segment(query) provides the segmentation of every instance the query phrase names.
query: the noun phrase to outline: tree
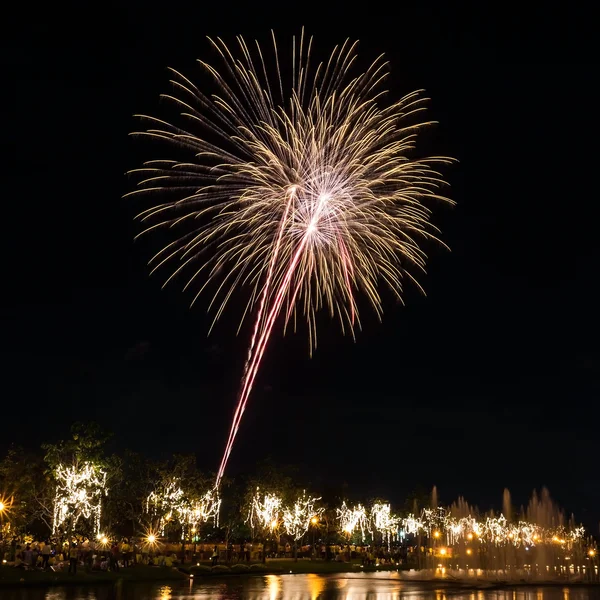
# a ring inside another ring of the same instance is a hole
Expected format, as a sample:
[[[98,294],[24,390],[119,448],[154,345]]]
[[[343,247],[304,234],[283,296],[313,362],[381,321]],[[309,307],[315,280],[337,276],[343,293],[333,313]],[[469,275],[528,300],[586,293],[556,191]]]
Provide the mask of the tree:
[[[217,491],[213,489],[213,478],[205,476],[198,470],[195,455],[174,455],[170,460],[155,464],[152,488],[145,500],[144,512],[150,529],[168,537],[178,534],[184,545],[190,534],[196,533],[199,526],[212,519],[217,525],[220,502]]]
[[[316,502],[321,499],[308,496],[303,492],[301,496],[292,505],[284,507],[282,518],[284,528],[286,532],[294,541],[294,557],[297,562],[297,548],[298,542],[307,532],[314,518],[319,519],[324,509],[316,506]]]
[[[30,527],[38,528],[36,524],[42,524],[39,533],[48,533],[52,526],[52,509],[53,487],[50,479],[45,473],[44,463],[37,455],[26,452],[23,448],[12,446],[0,463],[0,497],[6,506],[3,517],[6,526],[10,523],[10,531],[18,532]]]
[[[282,509],[285,504],[293,503],[301,492],[295,484],[292,474],[294,470],[290,467],[276,467],[272,461],[269,459],[258,465],[256,476],[249,477],[246,482],[243,506],[243,512],[246,516],[246,524],[250,526],[253,539],[263,543],[262,561],[266,562],[266,547],[269,542],[275,542],[279,540],[279,530],[282,523]]]
[[[41,446],[45,451],[44,460],[47,466],[47,472],[53,477],[55,488],[55,496],[53,504],[52,529],[54,533],[69,535],[77,531],[85,535],[97,534],[100,530],[100,523],[103,500],[114,481],[118,479],[120,472],[120,460],[115,457],[107,457],[105,453],[105,445],[111,435],[96,424],[75,423],[71,428],[71,438],[54,444],[48,443]]]

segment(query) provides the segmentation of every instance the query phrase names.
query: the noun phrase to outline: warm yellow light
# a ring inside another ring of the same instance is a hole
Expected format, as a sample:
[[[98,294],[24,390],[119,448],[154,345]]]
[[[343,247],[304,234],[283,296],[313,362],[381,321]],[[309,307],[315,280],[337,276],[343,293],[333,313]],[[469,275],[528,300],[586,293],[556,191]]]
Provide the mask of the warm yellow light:
[[[270,525],[272,529],[275,529],[277,526],[278,522],[275,518],[271,523]]]
[[[4,510],[5,509],[5,505],[4,503],[0,501],[0,512]]]
[[[467,555],[471,555],[472,554],[472,550],[470,548],[466,550]]]
[[[108,539],[105,535],[101,540],[104,545],[108,544]]]
[[[515,538],[514,537],[514,534],[513,533],[509,533],[508,537],[511,539]]]
[[[194,526],[191,530],[191,533],[196,533],[196,531],[197,531],[195,527]]]
[[[590,549],[588,553],[589,556],[591,557],[595,556],[596,552],[594,551],[596,550]]]
[[[439,552],[440,552],[441,555],[446,555],[447,551],[445,548],[441,548]]]
[[[314,526],[315,525],[318,523],[318,519],[315,515],[315,517],[312,517],[311,522]]]
[[[467,536],[468,539],[471,540],[473,539],[473,535],[472,533],[468,533]]]
[[[440,536],[440,532],[435,530],[433,534],[434,538],[439,538]]]
[[[151,534],[149,534],[147,539],[150,544],[151,544],[155,543],[156,539],[155,535]]]

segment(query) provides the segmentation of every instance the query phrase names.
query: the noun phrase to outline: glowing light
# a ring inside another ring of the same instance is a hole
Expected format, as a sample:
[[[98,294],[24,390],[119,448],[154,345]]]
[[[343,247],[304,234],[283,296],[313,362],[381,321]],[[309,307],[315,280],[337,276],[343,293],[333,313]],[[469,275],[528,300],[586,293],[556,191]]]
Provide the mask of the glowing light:
[[[446,548],[441,548],[439,551],[440,554],[442,555],[446,555],[447,553],[447,552]]]
[[[88,462],[70,466],[59,465],[55,472],[56,486],[53,517],[53,535],[60,531],[74,530],[80,518],[91,519],[94,531],[99,533],[100,529],[101,509],[102,498],[107,494],[106,483],[106,472],[98,466]]]
[[[362,292],[379,317],[383,310],[378,285],[383,281],[400,300],[403,280],[414,280],[408,269],[423,270],[427,258],[420,245],[422,239],[437,239],[430,223],[429,201],[448,201],[438,193],[444,182],[436,169],[450,160],[438,157],[415,160],[410,157],[419,129],[429,123],[414,123],[409,119],[423,111],[425,99],[417,91],[386,107],[380,106],[382,92],[378,91],[388,66],[380,57],[363,73],[351,74],[358,44],[337,46],[330,59],[312,71],[309,59],[313,42],[302,34],[298,45],[295,39],[291,82],[286,80],[287,69],[280,70],[276,43],[272,62],[278,67],[269,76],[268,53],[258,49],[255,57],[243,38],[238,38],[241,54],[239,60],[221,40],[211,41],[225,63],[224,76],[207,63],[202,63],[222,91],[207,97],[187,78],[172,70],[177,96],[163,96],[177,107],[186,123],[177,126],[149,116],[150,129],[136,134],[158,139],[188,153],[182,161],[151,161],[135,171],[143,177],[133,194],[163,193],[165,200],[138,215],[147,227],[142,234],[163,226],[173,232],[189,226],[151,260],[153,271],[169,264],[175,267],[167,282],[190,267],[187,289],[201,274],[208,273],[199,293],[213,282],[217,289],[210,306],[216,308],[215,321],[222,315],[235,289],[247,285],[250,294],[243,318],[254,311],[255,322],[238,402],[216,481],[222,477],[266,347],[278,316],[283,313],[285,326],[301,314],[308,324],[310,352],[316,345],[316,312],[323,307],[338,318],[343,331],[353,334],[359,323],[355,294]],[[196,264],[209,246],[214,251],[203,263]]]
[[[0,501],[0,512],[4,511],[5,507],[5,506],[4,502]]]
[[[257,488],[251,502],[248,516],[246,520],[254,530],[256,528],[274,532],[278,526],[282,508],[282,499],[275,494],[269,493],[261,494],[260,489]]]
[[[337,518],[340,522],[341,529],[350,536],[359,528],[361,532],[362,539],[364,542],[366,536],[365,532],[371,533],[369,522],[365,508],[360,504],[354,507],[349,508],[344,501],[342,505],[339,509],[336,509],[337,514]]]
[[[167,524],[172,521],[181,525],[182,531],[182,540],[186,537],[188,531],[195,532],[200,525],[211,520],[218,526],[221,501],[217,489],[210,489],[202,497],[195,499],[188,498],[181,487],[178,479],[174,478],[164,484],[148,496],[146,503],[146,512],[158,519],[157,528],[163,536]]]
[[[371,518],[374,529],[381,533],[383,543],[388,545],[388,549],[392,541],[393,541],[397,538],[398,528],[400,521],[400,519],[392,514],[390,504],[376,503],[371,508]]]
[[[156,536],[152,534],[151,534],[147,537],[148,543],[153,544],[156,542]]]
[[[596,553],[595,550],[591,549],[588,551],[588,555],[591,557],[594,557]]]
[[[466,550],[467,555],[471,555],[472,554],[472,550],[470,548]]]
[[[434,538],[439,539],[443,532],[447,539],[449,544],[454,544],[459,540],[465,538],[470,541],[476,538],[481,542],[490,542],[498,545],[511,544],[515,546],[529,546],[545,543],[558,543],[569,548],[576,542],[583,540],[585,533],[584,527],[575,527],[567,530],[562,526],[551,529],[525,521],[520,521],[516,523],[508,523],[503,514],[496,517],[487,517],[480,522],[470,515],[459,519],[455,518],[443,508],[434,509],[424,509],[419,519],[412,515],[400,520],[399,527],[408,534],[431,534]]]
[[[286,533],[296,541],[300,540],[308,531],[314,515],[320,516],[324,512],[324,508],[316,508],[314,504],[321,499],[308,496],[304,492],[302,496],[296,500],[293,506],[284,508],[282,516],[282,522]]]
[[[315,516],[311,518],[311,523],[314,525],[316,525],[319,521],[318,517]]]

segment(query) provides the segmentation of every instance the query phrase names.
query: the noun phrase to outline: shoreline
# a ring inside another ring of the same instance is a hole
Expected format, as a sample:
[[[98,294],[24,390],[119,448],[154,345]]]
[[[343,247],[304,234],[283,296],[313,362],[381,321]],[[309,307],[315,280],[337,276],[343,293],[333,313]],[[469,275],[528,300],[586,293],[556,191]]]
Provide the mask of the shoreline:
[[[570,580],[502,580],[439,578],[411,576],[402,576],[407,571],[396,568],[375,567],[366,569],[351,569],[351,565],[326,563],[307,565],[297,570],[288,568],[299,565],[295,563],[286,567],[270,568],[258,563],[254,569],[240,570],[205,570],[199,571],[197,567],[186,568],[180,567],[158,567],[136,566],[116,572],[87,572],[82,570],[76,575],[71,575],[66,572],[23,571],[8,567],[0,567],[0,589],[11,589],[36,587],[85,586],[111,585],[118,586],[140,583],[157,583],[182,582],[192,580],[200,582],[205,580],[274,575],[337,575],[351,578],[365,574],[380,573],[398,574],[393,579],[405,584],[439,588],[469,590],[492,590],[524,587],[600,587],[600,582]]]

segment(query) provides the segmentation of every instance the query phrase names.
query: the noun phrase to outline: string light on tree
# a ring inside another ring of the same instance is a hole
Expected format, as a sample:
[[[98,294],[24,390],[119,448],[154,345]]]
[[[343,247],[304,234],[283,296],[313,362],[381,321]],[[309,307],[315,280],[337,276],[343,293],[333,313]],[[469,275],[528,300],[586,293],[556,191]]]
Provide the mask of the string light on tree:
[[[382,542],[390,547],[391,542],[397,538],[400,519],[391,513],[391,508],[389,503],[382,503],[376,502],[371,509],[371,518],[374,529],[382,534]]]
[[[304,492],[302,496],[296,500],[292,507],[284,507],[282,518],[283,526],[286,533],[296,541],[300,540],[306,533],[311,525],[312,519],[317,518],[324,512],[324,508],[314,506],[321,499],[308,496]]]
[[[360,504],[354,507],[349,508],[344,501],[340,508],[336,509],[337,515],[342,532],[349,536],[355,533],[358,528],[361,532],[362,541],[365,541],[367,532],[371,533],[366,509]]]
[[[411,514],[399,521],[400,528],[407,534],[428,536],[451,545],[455,544],[461,540],[487,542],[500,546],[504,545],[523,546],[531,547],[542,544],[558,544],[563,546],[567,549],[571,549],[574,543],[583,540],[586,530],[582,527],[576,527],[566,528],[563,524],[555,527],[544,527],[535,523],[522,520],[515,523],[509,523],[505,516],[501,514],[497,517],[487,517],[481,521],[470,515],[458,519],[442,508],[434,510],[428,509],[423,510],[420,517]]]
[[[89,462],[85,462],[71,466],[59,465],[55,471],[56,487],[53,516],[53,533],[73,531],[76,525],[81,518],[89,520],[94,532],[99,533],[100,529],[101,510],[102,498],[107,494],[106,479],[106,473],[102,468]]]
[[[261,494],[260,490],[258,486],[251,501],[249,513],[245,523],[249,523],[251,528],[274,532],[278,527],[280,522],[282,510],[282,499],[278,495],[271,493]]]
[[[211,489],[198,499],[189,499],[181,487],[178,479],[174,478],[166,483],[162,489],[151,492],[146,501],[146,512],[157,519],[156,527],[163,536],[168,523],[173,522],[180,524],[182,540],[186,537],[188,530],[196,529],[202,524],[212,519],[217,526],[221,502],[217,489]]]

